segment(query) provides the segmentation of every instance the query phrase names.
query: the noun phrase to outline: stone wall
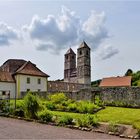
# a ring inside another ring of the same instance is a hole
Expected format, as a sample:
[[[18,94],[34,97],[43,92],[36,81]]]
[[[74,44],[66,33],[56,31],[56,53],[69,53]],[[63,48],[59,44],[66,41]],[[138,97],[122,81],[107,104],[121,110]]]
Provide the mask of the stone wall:
[[[113,102],[117,102],[124,103],[129,105],[130,103],[133,106],[139,106],[140,108],[140,87],[116,87],[112,88],[99,88],[97,92],[97,89],[96,91],[92,91],[92,94],[97,95],[99,95],[102,100],[109,103],[110,101],[110,103]]]
[[[78,90],[83,89],[89,87],[89,85],[82,84],[76,83],[61,82],[59,81],[48,81],[48,86],[47,91],[50,92],[67,92],[67,91],[71,92],[80,91]]]
[[[72,99],[79,100],[89,100],[94,101],[96,96],[97,96],[106,103],[118,103],[123,105],[121,106],[130,105],[133,107],[140,107],[140,87],[121,87],[103,88],[88,88],[84,87],[81,83],[81,85],[69,83],[51,82],[49,82],[49,86],[52,88],[48,88],[48,94],[53,94],[57,92],[61,92],[65,93],[66,96]],[[51,85],[53,86],[50,86]]]

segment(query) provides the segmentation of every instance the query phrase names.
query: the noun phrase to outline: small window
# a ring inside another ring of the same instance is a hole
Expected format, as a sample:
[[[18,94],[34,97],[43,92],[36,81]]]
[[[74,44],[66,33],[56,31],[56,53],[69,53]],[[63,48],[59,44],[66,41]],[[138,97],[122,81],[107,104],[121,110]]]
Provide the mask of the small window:
[[[25,90],[28,92],[31,90],[29,89]]]
[[[30,84],[30,79],[31,78],[27,77],[27,84]]]
[[[66,56],[66,59],[68,59],[68,56]]]
[[[40,90],[42,89],[38,89],[38,92],[42,91]]]
[[[79,54],[82,55],[82,51],[80,50]]]
[[[38,78],[38,84],[41,84],[41,80],[42,79]]]
[[[72,59],[74,59],[74,56],[72,56]]]
[[[86,55],[89,55],[88,51],[86,51]]]

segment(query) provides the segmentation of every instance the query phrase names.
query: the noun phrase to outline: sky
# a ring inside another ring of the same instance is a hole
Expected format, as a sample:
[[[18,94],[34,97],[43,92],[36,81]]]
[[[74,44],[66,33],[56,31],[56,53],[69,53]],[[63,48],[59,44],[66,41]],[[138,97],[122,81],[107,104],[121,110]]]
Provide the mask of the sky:
[[[49,80],[53,80],[62,79],[64,74],[64,55],[70,47],[76,52],[77,48],[81,44],[83,40],[88,44],[91,49],[91,76],[92,81],[106,77],[119,76],[123,76],[129,68],[135,71],[140,70],[140,62],[139,64],[140,56],[140,1],[122,0],[70,0],[8,0],[0,0],[0,66],[8,59],[23,59],[35,63],[39,68],[50,76]]]

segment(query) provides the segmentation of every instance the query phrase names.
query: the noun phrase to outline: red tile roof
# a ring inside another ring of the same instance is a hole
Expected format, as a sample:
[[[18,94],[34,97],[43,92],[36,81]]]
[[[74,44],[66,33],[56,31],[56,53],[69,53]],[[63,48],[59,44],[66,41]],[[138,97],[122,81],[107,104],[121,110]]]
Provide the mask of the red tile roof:
[[[131,86],[131,81],[132,77],[130,76],[126,76],[122,77],[115,77],[103,78],[99,86],[102,87],[122,87]]]
[[[13,77],[12,77],[11,73],[3,71],[0,71],[0,82],[15,82]]]
[[[9,59],[5,62],[4,62],[0,69],[3,71],[6,71],[12,73],[16,72],[16,70],[20,68],[26,61],[22,59]]]
[[[36,76],[49,77],[49,75],[48,75],[43,72],[38,68],[37,68],[35,64],[34,64],[29,61],[27,62],[26,62],[14,73],[16,74],[20,74],[31,75]]]

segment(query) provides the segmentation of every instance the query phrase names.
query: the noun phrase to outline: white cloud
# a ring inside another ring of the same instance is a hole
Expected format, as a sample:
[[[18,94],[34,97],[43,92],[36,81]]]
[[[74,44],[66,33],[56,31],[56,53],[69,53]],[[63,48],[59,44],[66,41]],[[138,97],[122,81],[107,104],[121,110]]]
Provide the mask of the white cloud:
[[[21,36],[25,39],[21,42],[27,44],[28,46],[28,41],[31,41],[36,48],[37,50],[44,51],[49,51],[54,54],[58,54],[63,50],[70,47],[71,46],[79,46],[84,39],[87,43],[95,53],[101,55],[101,59],[106,59],[111,57],[118,53],[119,51],[113,47],[105,44],[104,43],[107,38],[109,38],[109,34],[108,31],[105,26],[105,21],[106,17],[104,12],[98,13],[92,10],[88,18],[84,21],[79,17],[72,11],[63,6],[62,5],[62,9],[60,15],[56,16],[52,15],[48,15],[47,18],[42,19],[38,16],[34,16],[31,21],[32,22],[28,25],[24,25],[22,28],[22,32],[16,30],[6,24],[2,22],[0,22],[0,46],[5,45],[9,45],[13,42],[11,41],[19,40]]]
[[[106,28],[105,27],[105,21],[106,17],[104,12],[98,13],[94,11],[92,11],[90,15],[87,19],[88,20],[83,21],[72,11],[63,6],[61,12],[61,14],[57,17],[53,15],[48,15],[46,19],[42,19],[38,16],[34,16],[29,26],[26,26],[24,29],[29,33],[30,37],[33,41],[34,42],[37,49],[37,50],[46,51],[50,50],[52,52],[58,55],[60,51],[73,45],[80,45],[80,44],[84,39],[90,47],[95,50],[97,50],[106,39],[109,38],[109,34]],[[110,56],[113,56],[113,52],[112,55]]]
[[[0,23],[0,46],[10,45],[13,40],[15,40],[19,39],[19,35],[17,31],[11,27],[6,24],[7,23],[1,22]]]
[[[110,58],[115,55],[119,53],[119,50],[115,48],[108,44],[107,44],[103,46],[98,49],[96,55],[100,60],[105,60]]]

